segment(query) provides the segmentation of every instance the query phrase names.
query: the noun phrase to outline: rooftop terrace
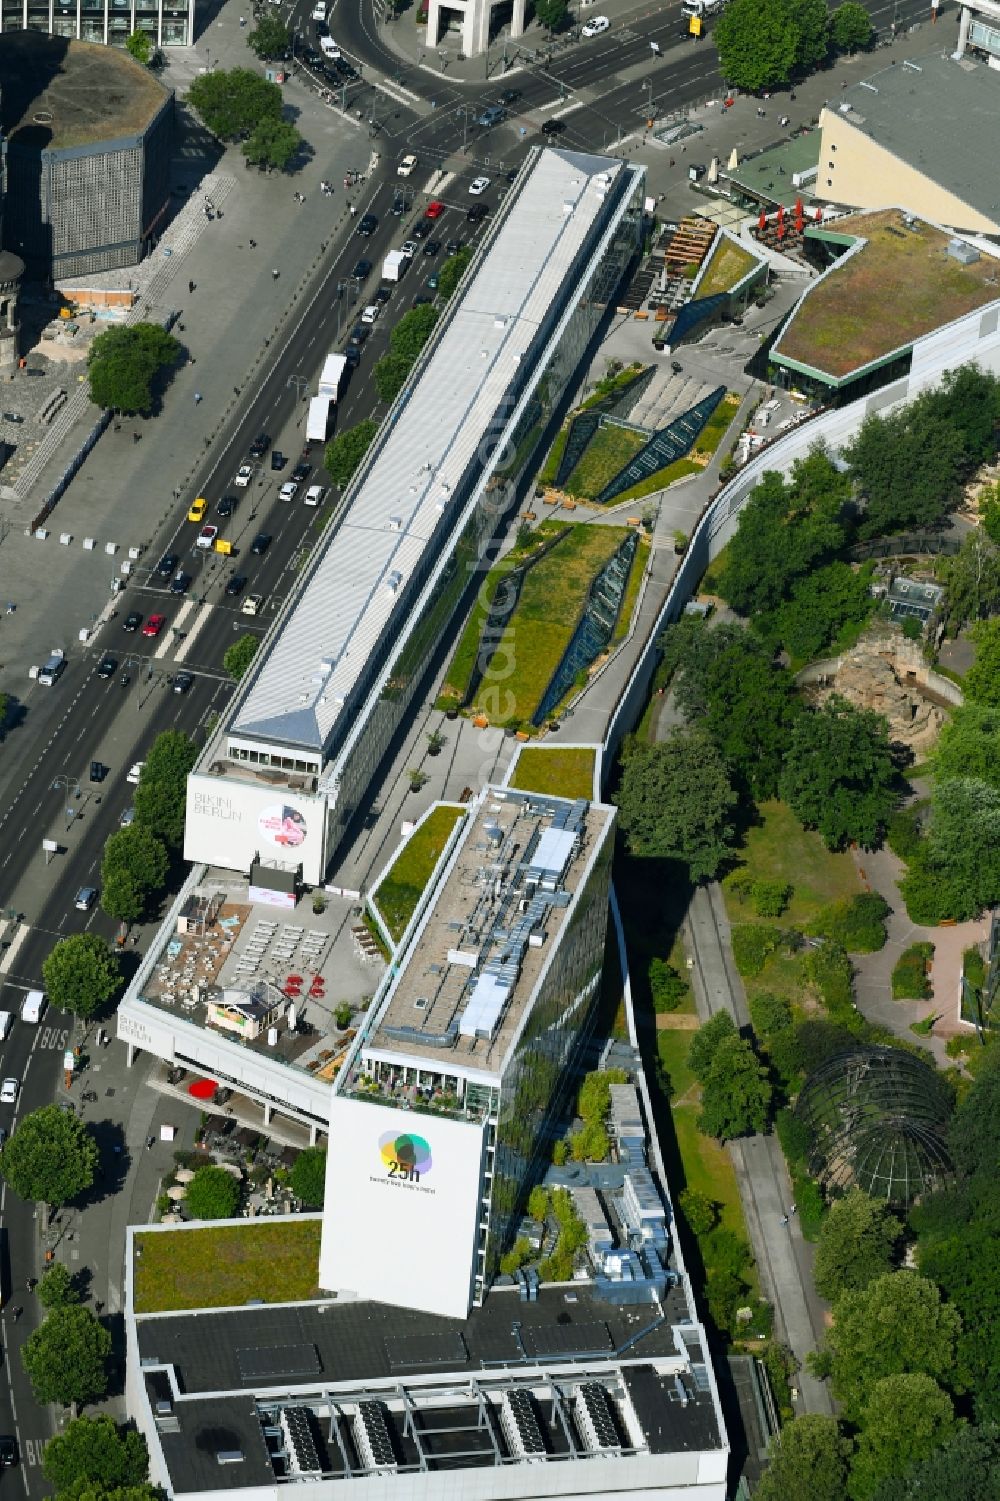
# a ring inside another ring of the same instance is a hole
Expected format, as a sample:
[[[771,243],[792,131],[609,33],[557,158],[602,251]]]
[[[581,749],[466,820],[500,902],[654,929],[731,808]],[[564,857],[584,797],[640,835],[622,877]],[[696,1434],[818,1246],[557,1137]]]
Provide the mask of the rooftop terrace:
[[[806,237],[850,245],[859,241],[857,249],[844,255],[817,283],[807,289],[772,351],[774,358],[834,384],[911,347],[921,337],[989,303],[1000,299],[1000,261],[984,255],[966,266],[946,253],[952,235],[922,220],[907,221],[899,209],[849,215],[806,230]]]

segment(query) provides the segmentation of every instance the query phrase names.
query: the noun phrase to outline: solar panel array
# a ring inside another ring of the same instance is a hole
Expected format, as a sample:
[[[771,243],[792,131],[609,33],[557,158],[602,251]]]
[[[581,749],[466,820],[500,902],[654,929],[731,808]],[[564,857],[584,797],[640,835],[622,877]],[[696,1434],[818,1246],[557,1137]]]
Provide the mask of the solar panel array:
[[[546,1449],[543,1435],[536,1413],[535,1406],[531,1393],[522,1388],[515,1388],[504,1392],[501,1404],[501,1422],[512,1454],[519,1459],[530,1460],[546,1460]]]
[[[611,1402],[606,1388],[597,1382],[584,1382],[577,1385],[575,1417],[577,1426],[586,1448],[592,1452],[621,1452],[621,1443],[613,1416]]]
[[[380,1402],[369,1400],[359,1402],[353,1425],[353,1429],[358,1452],[365,1467],[383,1472],[396,1470],[398,1465],[384,1409]]]
[[[315,1443],[308,1411],[302,1407],[286,1407],[281,1410],[280,1424],[288,1457],[290,1474],[301,1476],[318,1476],[323,1472]]]

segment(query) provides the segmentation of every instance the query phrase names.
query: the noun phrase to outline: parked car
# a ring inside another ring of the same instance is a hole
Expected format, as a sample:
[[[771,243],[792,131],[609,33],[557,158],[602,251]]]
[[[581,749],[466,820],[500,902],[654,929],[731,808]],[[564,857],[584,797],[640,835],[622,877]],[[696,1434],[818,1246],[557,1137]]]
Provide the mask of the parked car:
[[[245,489],[250,485],[253,478],[254,469],[250,463],[241,465],[233,481],[236,487]]]
[[[96,901],[98,893],[96,888],[92,886],[83,886],[78,891],[74,900],[74,906],[76,910],[87,911],[93,906]]]
[[[0,1467],[10,1467],[16,1464],[18,1460],[18,1450],[15,1438],[10,1436],[1,1436],[0,1441]]]
[[[306,492],[304,499],[304,505],[311,507],[316,507],[323,503],[326,493],[326,487],[317,484],[309,487]]]
[[[129,784],[136,785],[139,783],[144,765],[144,761],[140,761],[133,764],[128,773],[126,779]]]
[[[587,38],[592,38],[608,30],[610,26],[609,18],[602,15],[593,18],[583,25],[581,32],[582,37]]]
[[[286,456],[280,450],[274,449],[271,453],[270,464],[272,472],[278,472],[282,470],[287,462]]]
[[[349,342],[355,347],[360,347],[366,340],[370,332],[370,327],[360,322],[352,329]]]
[[[178,555],[172,553],[168,553],[161,558],[156,568],[156,573],[160,578],[169,579],[176,569],[179,560]]]
[[[133,824],[135,817],[135,810],[134,806],[129,806],[122,811],[119,820],[119,826],[123,828],[129,827]]]
[[[359,366],[361,358],[361,350],[358,346],[352,345],[348,345],[344,352],[348,368],[353,370]]]
[[[373,299],[380,309],[388,303],[392,294],[392,287],[380,286],[373,295]]]
[[[142,634],[144,637],[153,638],[157,637],[161,632],[165,623],[165,616],[161,614],[155,613],[148,617],[145,624],[142,629]]]
[[[206,524],[201,530],[196,541],[196,546],[201,549],[206,550],[211,550],[219,534],[219,530],[218,526],[211,524]]]
[[[90,781],[96,784],[100,784],[106,779],[109,769],[104,763],[99,760],[92,760],[90,764]]]
[[[249,454],[252,459],[261,459],[270,446],[270,440],[269,436],[266,432],[262,432],[254,439],[249,448]]]
[[[234,575],[227,581],[224,592],[227,597],[238,597],[246,586],[247,580],[246,576]]]

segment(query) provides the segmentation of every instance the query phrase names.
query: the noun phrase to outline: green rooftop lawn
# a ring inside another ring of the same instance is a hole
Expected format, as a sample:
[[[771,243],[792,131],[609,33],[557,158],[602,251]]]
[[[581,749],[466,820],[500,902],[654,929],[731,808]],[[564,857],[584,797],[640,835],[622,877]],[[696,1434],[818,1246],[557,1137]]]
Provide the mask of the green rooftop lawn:
[[[456,805],[441,805],[433,808],[406,842],[385,878],[374,894],[374,898],[394,940],[398,943],[404,932],[457,821],[464,816],[464,810]]]
[[[699,285],[697,294],[699,298],[706,297],[729,290],[738,284],[757,264],[757,257],[725,236],[720,235],[718,244],[711,256],[703,278]]]
[[[523,746],[518,756],[510,784],[514,788],[562,797],[592,799],[596,747]]]
[[[639,591],[649,558],[651,543],[647,537],[640,535],[627,580],[621,608],[611,643],[612,647],[616,646],[628,633],[637,602]]]
[[[578,498],[595,499],[602,491],[648,442],[648,435],[606,423],[596,433],[568,478],[564,487],[565,493]]]
[[[317,1280],[322,1220],[318,1217],[262,1222],[248,1221],[245,1225],[157,1231],[135,1235],[134,1298],[136,1313],[240,1306],[257,1297],[267,1303],[292,1302],[319,1297]]]
[[[965,267],[945,253],[950,236],[920,221],[916,230],[907,229],[898,210],[883,213],[859,215],[836,221],[837,233],[854,234],[867,241],[861,250],[841,260],[827,277],[808,290],[801,307],[779,339],[775,353],[835,377],[843,377],[997,298],[996,288],[987,280],[995,275],[995,263],[987,258]]]

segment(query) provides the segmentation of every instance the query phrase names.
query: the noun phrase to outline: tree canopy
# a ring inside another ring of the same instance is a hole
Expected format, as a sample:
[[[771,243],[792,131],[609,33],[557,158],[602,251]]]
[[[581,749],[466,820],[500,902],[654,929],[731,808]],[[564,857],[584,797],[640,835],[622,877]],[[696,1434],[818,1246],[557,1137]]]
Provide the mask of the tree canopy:
[[[953,710],[943,725],[934,756],[934,772],[937,779],[968,778],[1000,788],[1000,707],[968,703]]]
[[[266,116],[257,122],[249,136],[243,143],[241,149],[245,157],[251,164],[272,167],[282,171],[287,170],[304,144],[304,138],[290,122]]]
[[[145,1438],[136,1431],[119,1429],[109,1416],[99,1415],[95,1417],[79,1417],[70,1422],[62,1433],[56,1435],[45,1446],[42,1466],[45,1475],[58,1492],[67,1490],[80,1480],[111,1488],[144,1484],[148,1475],[148,1452]]]
[[[873,28],[870,15],[863,5],[854,0],[845,0],[830,14],[829,33],[831,43],[838,52],[845,53],[863,50],[870,45],[873,37]]]
[[[107,1390],[107,1365],[112,1343],[110,1334],[87,1309],[78,1305],[55,1307],[38,1328],[31,1333],[22,1347],[22,1362],[31,1382],[36,1401],[41,1404],[58,1403],[64,1406],[88,1403],[102,1398]]]
[[[241,1191],[239,1180],[222,1168],[211,1164],[197,1169],[187,1188],[185,1206],[193,1219],[204,1220],[233,1218],[240,1203]]]
[[[729,852],[735,833],[730,817],[738,800],[723,759],[708,734],[704,730],[674,728],[661,743],[637,747],[626,756],[617,797],[620,820],[634,854],[676,859],[687,864],[693,882],[713,879]]]
[[[140,29],[136,29],[126,38],[125,47],[130,56],[142,66],[149,66],[155,50],[155,43],[148,33]]]
[[[253,661],[260,643],[258,638],[250,633],[241,637],[226,650],[223,659],[223,667],[237,681],[241,679]]]
[[[130,414],[147,413],[153,408],[154,383],[159,372],[175,364],[181,352],[181,344],[159,324],[145,322],[116,326],[97,335],[92,342],[87,358],[91,400],[99,406]]]
[[[700,1129],[706,1134],[722,1140],[765,1131],[768,1125],[772,1096],[772,1089],[766,1070],[759,1061],[750,1043],[739,1037],[729,1037],[722,1040],[716,1048],[702,1090],[702,1107],[698,1122]]]
[[[365,456],[378,430],[378,424],[372,419],[367,419],[339,434],[326,445],[324,463],[332,481],[341,486],[348,485]]]
[[[46,1309],[78,1303],[82,1300],[75,1277],[62,1262],[54,1262],[42,1277],[38,1285],[37,1294],[40,1303]]]
[[[736,1025],[727,1011],[718,1011],[699,1027],[693,1036],[688,1054],[688,1066],[696,1078],[703,1083],[708,1078],[716,1052],[723,1042],[738,1036]]]
[[[951,1399],[931,1376],[908,1372],[888,1376],[875,1383],[865,1404],[856,1451],[852,1463],[848,1491],[853,1501],[871,1501],[883,1481],[893,1476],[901,1475],[954,1435],[956,1427]]]
[[[376,388],[380,399],[388,403],[394,400],[402,388],[411,369],[413,361],[404,355],[389,353],[377,361],[372,372]]]
[[[188,100],[201,117],[209,131],[223,140],[246,139],[262,119],[281,120],[283,101],[280,86],[267,80],[251,69],[238,68],[230,70],[213,69],[196,77],[189,88]]]
[[[122,981],[119,959],[102,938],[93,933],[77,933],[59,941],[43,962],[42,975],[51,1004],[58,1009],[88,1019],[94,1016],[112,1000]]]
[[[392,354],[403,356],[413,362],[429,339],[439,315],[438,311],[431,303],[424,303],[408,311],[393,328],[389,340],[389,349]]]
[[[754,1491],[755,1501],[798,1501],[799,1497],[814,1501],[843,1501],[846,1491],[847,1462],[852,1445],[841,1436],[837,1419],[817,1414],[803,1414],[784,1424],[772,1444],[767,1467]]]
[[[870,710],[858,710],[834,694],[818,708],[799,716],[793,724],[779,786],[780,794],[807,828],[817,828],[829,849],[838,849],[853,841],[869,849],[879,844],[896,799],[896,776],[884,717]]]
[[[902,1232],[902,1225],[889,1211],[886,1205],[871,1198],[859,1187],[852,1187],[844,1196],[832,1203],[820,1230],[814,1265],[814,1282],[821,1295],[833,1301],[845,1291],[863,1289],[876,1277],[890,1272],[894,1253]]]
[[[903,1476],[893,1477],[881,1483],[872,1501],[960,1501],[1000,1501],[1000,1426],[991,1424],[979,1427],[963,1425],[942,1445],[936,1448],[924,1459],[913,1464]]]
[[[57,1493],[56,1501],[162,1501],[163,1494],[160,1488],[149,1484],[115,1487],[110,1488],[102,1486],[99,1482],[80,1478],[69,1487]]]
[[[445,302],[452,296],[472,259],[473,251],[471,246],[465,246],[447,258],[438,273],[438,294]]]
[[[326,1149],[321,1147],[309,1147],[300,1152],[291,1170],[290,1181],[292,1190],[305,1206],[312,1208],[322,1208],[324,1203],[327,1156]]]
[[[140,823],[135,822],[110,836],[105,844],[101,874],[102,886],[101,903],[104,910],[116,920],[132,923],[143,916],[152,894],[161,891],[166,881],[169,864],[169,854],[162,840]]]
[[[963,625],[1000,613],[1000,548],[980,529],[966,535],[957,556],[943,560],[942,569],[945,597],[942,615],[949,632],[956,633]]]
[[[98,1157],[97,1146],[88,1128],[74,1115],[51,1104],[23,1116],[0,1152],[0,1174],[17,1194],[26,1201],[40,1201],[54,1208],[71,1200],[93,1184]]]
[[[158,735],[148,753],[134,797],[136,821],[162,840],[170,848],[178,848],[183,840],[186,800],[187,777],[197,758],[197,748],[193,741],[181,731],[169,730]]]
[[[246,41],[251,50],[261,59],[270,60],[276,58],[283,58],[290,48],[291,38],[289,30],[279,16],[264,12],[259,18],[255,27],[247,34]]]
[[[976,649],[974,662],[964,676],[963,687],[967,699],[986,706],[1000,707],[1000,617],[979,622],[973,626],[970,633]]]
[[[729,765],[757,801],[775,796],[779,782],[784,753],[794,726],[803,710],[790,672],[775,663],[767,652],[733,646],[719,655],[708,670],[705,687],[708,702],[703,723]]]
[[[753,94],[788,83],[797,62],[799,35],[790,5],[783,0],[732,0],[719,18],[713,33],[723,76],[731,86]]]
[[[533,0],[533,6],[535,17],[544,28],[551,33],[560,29],[565,21],[568,9],[567,0]]]

